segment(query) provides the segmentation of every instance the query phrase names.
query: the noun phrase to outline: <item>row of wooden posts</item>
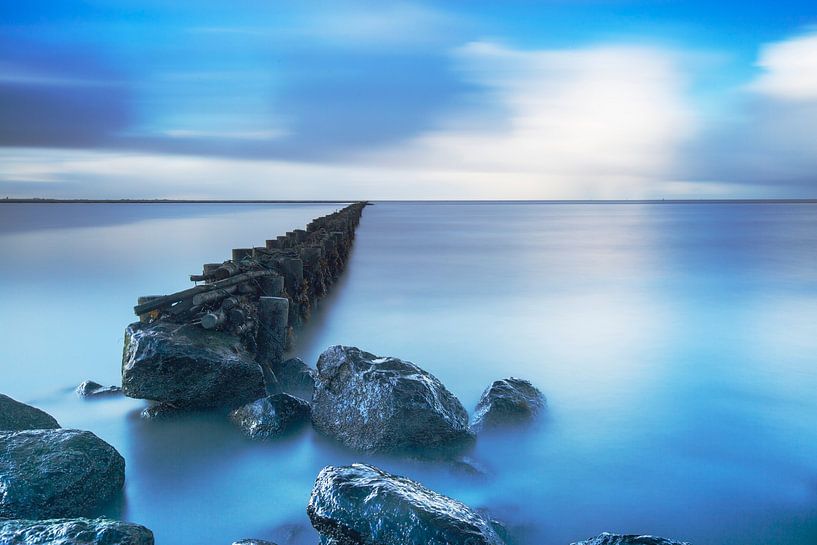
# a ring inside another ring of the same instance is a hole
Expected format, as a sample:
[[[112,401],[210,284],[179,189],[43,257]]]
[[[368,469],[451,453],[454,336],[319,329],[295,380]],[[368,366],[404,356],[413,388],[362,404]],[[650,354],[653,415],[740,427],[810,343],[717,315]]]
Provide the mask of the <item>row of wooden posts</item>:
[[[169,295],[140,297],[134,311],[143,323],[159,320],[182,323],[196,323],[209,330],[222,330],[240,337],[248,347],[255,351],[259,361],[279,360],[292,341],[292,332],[309,314],[314,303],[326,293],[328,287],[343,270],[365,202],[352,204],[334,213],[312,220],[305,230],[298,229],[266,242],[264,247],[232,249],[231,259],[221,263],[204,264],[201,274],[191,275],[190,280],[201,284]]]

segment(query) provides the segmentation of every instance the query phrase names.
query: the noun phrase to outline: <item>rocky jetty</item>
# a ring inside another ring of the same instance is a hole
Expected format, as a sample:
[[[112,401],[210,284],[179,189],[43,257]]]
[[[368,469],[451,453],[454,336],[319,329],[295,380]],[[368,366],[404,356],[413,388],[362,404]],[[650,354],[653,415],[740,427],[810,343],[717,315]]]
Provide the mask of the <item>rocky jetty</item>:
[[[125,461],[116,450],[91,432],[67,429],[33,430],[0,433],[0,518],[21,519],[32,519],[86,516],[94,514],[96,509],[119,494],[124,484]]]
[[[688,543],[676,541],[668,539],[646,535],[626,535],[606,533],[600,535],[587,540],[571,544],[572,545],[689,545]]]
[[[472,429],[478,431],[483,429],[507,425],[515,425],[528,422],[537,416],[546,406],[546,400],[544,395],[528,381],[516,378],[507,378],[493,382],[491,386],[484,391],[476,407],[472,421]]]
[[[134,311],[141,320],[127,327],[122,367],[124,392],[126,396],[170,403],[174,406],[189,408],[222,407],[236,408],[265,394],[245,395],[255,391],[258,377],[243,364],[250,361],[264,369],[257,374],[266,379],[266,389],[273,394],[282,390],[271,366],[281,363],[283,353],[292,343],[295,332],[342,272],[349,255],[357,226],[366,203],[360,202],[314,220],[306,227],[266,241],[265,246],[233,249],[231,259],[218,263],[205,264],[202,273],[190,276],[197,286],[168,295],[140,297]],[[215,357],[225,357],[224,371],[215,366]],[[224,352],[228,347],[236,353],[228,358]],[[194,369],[193,362],[202,364],[202,369]]]
[[[118,386],[104,386],[92,380],[86,380],[79,385],[76,389],[77,395],[83,398],[104,397],[122,393],[122,388]]]
[[[126,396],[168,403],[178,408],[236,407],[266,395],[262,371],[251,355],[234,336],[218,331],[209,331],[190,324],[182,325],[159,321],[149,324],[134,323],[127,328],[122,367],[123,389]]]
[[[314,528],[322,535],[322,544],[353,545],[376,544],[381,545],[401,545],[419,543],[426,545],[504,545],[502,538],[498,535],[490,520],[460,502],[437,493],[409,479],[387,473],[370,465],[355,464],[350,466],[324,468],[318,476],[313,488],[307,511]]]
[[[231,420],[249,437],[253,439],[269,439],[281,436],[298,429],[310,421],[310,405],[303,400],[284,393],[264,397],[237,409],[230,414]]]
[[[315,371],[299,358],[293,358],[279,362],[273,363],[272,368],[279,386],[282,391],[308,401],[312,400],[315,382]]]
[[[17,431],[33,429],[53,429],[60,428],[59,424],[52,416],[41,410],[15,400],[5,395],[0,394],[0,431]]]
[[[243,539],[238,541],[233,542],[232,545],[276,545],[275,543],[264,540],[258,539]]]
[[[412,363],[394,357],[379,357],[354,347],[333,346],[321,354],[317,366],[317,377],[312,406],[312,421],[316,430],[352,448],[365,451],[393,452],[398,451],[422,451],[463,446],[474,439],[468,428],[468,415],[459,400],[435,377]]]
[[[67,519],[35,520],[0,520],[0,543],[8,545],[154,545],[154,536],[150,530],[140,525],[101,518],[94,519],[76,518]]]

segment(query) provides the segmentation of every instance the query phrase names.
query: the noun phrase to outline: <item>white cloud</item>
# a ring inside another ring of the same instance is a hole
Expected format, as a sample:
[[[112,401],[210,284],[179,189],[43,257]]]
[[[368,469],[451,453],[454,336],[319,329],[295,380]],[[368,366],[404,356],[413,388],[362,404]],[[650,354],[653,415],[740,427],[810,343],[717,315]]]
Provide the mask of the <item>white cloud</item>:
[[[757,64],[764,71],[750,87],[757,92],[776,99],[789,100],[817,100],[817,31],[812,33],[765,45],[761,50]]]

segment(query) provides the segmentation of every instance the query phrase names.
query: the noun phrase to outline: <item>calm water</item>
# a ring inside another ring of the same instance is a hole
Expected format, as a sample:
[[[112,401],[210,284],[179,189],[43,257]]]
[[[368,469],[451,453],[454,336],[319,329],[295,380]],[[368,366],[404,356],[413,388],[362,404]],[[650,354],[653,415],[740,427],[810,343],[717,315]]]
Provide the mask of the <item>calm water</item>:
[[[226,544],[243,537],[268,538],[282,545],[316,543],[304,511],[314,477],[323,465],[367,461],[409,476],[504,520],[523,545],[561,545],[605,531],[654,533],[685,539],[699,545],[817,544],[817,205],[605,205],[390,203],[366,208],[346,275],[301,338],[295,353],[313,364],[324,347],[340,343],[409,359],[436,374],[470,409],[491,380],[511,375],[530,379],[546,393],[550,405],[547,419],[527,430],[482,437],[470,457],[489,474],[477,478],[443,465],[357,455],[307,432],[282,442],[252,443],[214,417],[194,417],[178,422],[144,422],[137,417],[142,402],[125,399],[82,402],[71,391],[83,379],[117,383],[124,329],[137,296],[186,288],[185,275],[199,271],[201,263],[225,259],[230,249],[259,243],[336,208],[326,205],[0,205],[0,391],[48,410],[66,427],[88,428],[116,446],[127,460],[126,496],[111,514],[152,527],[160,545]]]

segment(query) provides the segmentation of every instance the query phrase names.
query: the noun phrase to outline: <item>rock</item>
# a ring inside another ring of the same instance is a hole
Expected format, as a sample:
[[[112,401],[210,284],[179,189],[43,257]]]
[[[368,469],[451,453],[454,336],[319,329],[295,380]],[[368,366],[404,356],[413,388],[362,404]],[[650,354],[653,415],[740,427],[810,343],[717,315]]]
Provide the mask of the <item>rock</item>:
[[[381,358],[353,347],[332,346],[319,357],[311,420],[316,430],[339,441],[349,447],[366,451],[427,451],[435,449],[461,446],[472,442],[473,435],[468,428],[468,415],[459,400],[436,378],[412,363],[390,357]]]
[[[322,543],[336,543],[340,545],[361,545],[365,544],[392,545],[418,544],[431,545],[504,545],[503,541],[487,518],[459,502],[428,489],[410,479],[389,474],[369,465],[356,464],[349,466],[324,468],[317,477],[307,509],[312,525],[323,537]]]
[[[117,496],[123,488],[125,463],[121,455],[111,446],[90,432],[70,429],[32,430],[0,433],[0,518],[38,519],[42,518],[87,516],[93,514],[96,509]]]
[[[145,419],[150,420],[168,419],[189,413],[189,411],[182,409],[166,403],[155,403],[157,404],[152,404],[145,408],[140,412],[140,416]]]
[[[264,540],[259,539],[255,539],[249,538],[251,539],[241,539],[243,540],[233,542],[232,545],[276,545],[275,543]]]
[[[299,358],[292,358],[284,361],[272,364],[272,369],[278,381],[280,388],[285,392],[305,400],[311,402],[315,383],[315,372],[305,363]]]
[[[249,437],[255,439],[267,439],[281,436],[302,426],[309,421],[310,413],[310,407],[307,402],[288,394],[275,394],[257,400],[233,411],[230,415],[231,420]]]
[[[500,426],[524,423],[531,420],[546,407],[546,401],[544,395],[528,381],[515,378],[508,378],[495,381],[482,395],[475,409],[472,427],[475,431]]]
[[[76,392],[79,396],[85,398],[90,397],[107,396],[121,393],[123,388],[116,386],[110,386],[106,387],[96,382],[90,380],[86,380],[77,387]]]
[[[61,427],[52,416],[41,410],[17,401],[5,395],[0,394],[0,431],[16,431],[32,429],[56,429]]]
[[[593,538],[570,545],[689,545],[688,543],[671,540],[663,538],[646,535],[639,536],[637,535],[629,535],[613,534],[605,532]]]
[[[122,367],[122,383],[125,396],[169,403],[178,408],[207,408],[222,407],[235,408],[265,395],[263,375],[260,367],[243,347],[237,337],[218,331],[209,331],[192,324],[181,325],[164,322],[142,324],[137,322],[127,327]]]
[[[69,519],[33,520],[0,520],[0,543],[11,545],[154,545],[154,536],[150,530],[140,525],[101,518],[96,519],[70,518]]]

